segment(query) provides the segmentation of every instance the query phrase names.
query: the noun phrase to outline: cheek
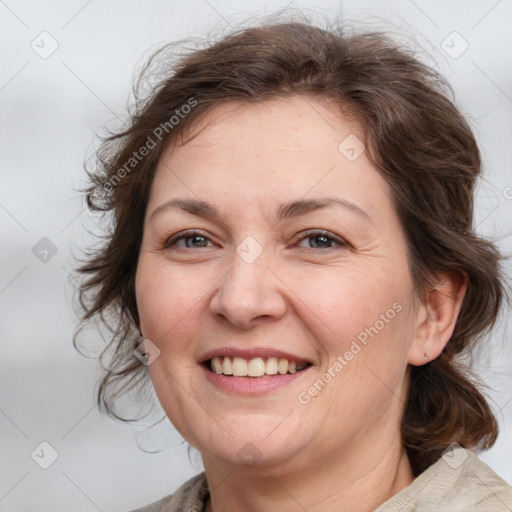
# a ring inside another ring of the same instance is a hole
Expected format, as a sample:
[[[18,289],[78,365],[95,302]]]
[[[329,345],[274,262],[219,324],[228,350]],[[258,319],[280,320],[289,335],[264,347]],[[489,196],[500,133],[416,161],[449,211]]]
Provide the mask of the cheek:
[[[397,294],[367,294],[361,287],[351,297],[341,293],[331,296],[331,300],[336,302],[336,307],[331,309],[328,329],[324,327],[321,333],[317,331],[317,339],[321,339],[324,356],[321,371],[312,377],[305,385],[299,398],[303,404],[305,399],[314,404],[312,410],[328,424],[335,424],[340,421],[340,413],[344,415],[343,424],[351,424],[357,429],[372,421],[377,422],[393,408],[400,408],[403,383],[407,365],[408,328],[409,324],[405,305],[397,298]],[[319,304],[319,311],[326,311],[328,304]]]
[[[326,344],[325,348],[331,353],[341,352],[347,349],[347,345],[353,340],[358,338],[363,341],[368,332],[375,333],[375,327],[379,334],[392,331],[393,327],[397,327],[399,317],[403,307],[402,303],[407,287],[404,278],[402,283],[396,280],[389,282],[374,279],[371,273],[354,270],[339,269],[341,270],[324,278],[307,280],[295,279],[297,284],[294,288],[308,307],[304,311],[314,324],[324,333],[321,337]]]
[[[149,255],[144,255],[140,260],[136,278],[136,297],[141,323],[141,329],[144,337],[152,341],[160,350],[159,356],[149,367],[151,380],[160,403],[176,429],[192,444],[196,442],[190,430],[187,417],[182,412],[186,411],[193,416],[201,412],[191,412],[197,402],[190,397],[197,395],[188,377],[197,371],[197,366],[189,351],[193,348],[190,341],[200,324],[194,320],[195,307],[199,307],[198,302],[209,287],[205,284],[205,280],[195,279],[185,268],[169,270],[169,266],[158,262]]]
[[[390,274],[381,271],[379,280],[370,272],[351,271],[340,271],[337,278],[325,283],[310,281],[308,286],[303,284],[298,296],[311,298],[303,312],[309,318],[313,333],[323,352],[322,365],[322,383],[318,383],[318,374],[308,385],[322,389],[323,398],[316,402],[344,408],[351,413],[353,418],[359,418],[363,411],[374,409],[381,412],[389,406],[395,395],[401,395],[399,390],[406,370],[408,345],[412,339],[408,298],[409,286],[407,274],[390,278]],[[310,397],[316,397],[316,389],[311,389]],[[306,386],[304,392],[310,394]]]
[[[143,334],[157,344],[164,344],[170,338],[180,340],[179,333],[186,329],[194,312],[210,287],[206,276],[195,275],[184,268],[171,271],[170,266],[163,264],[153,264],[150,257],[144,257],[139,263],[136,280],[136,296]]]

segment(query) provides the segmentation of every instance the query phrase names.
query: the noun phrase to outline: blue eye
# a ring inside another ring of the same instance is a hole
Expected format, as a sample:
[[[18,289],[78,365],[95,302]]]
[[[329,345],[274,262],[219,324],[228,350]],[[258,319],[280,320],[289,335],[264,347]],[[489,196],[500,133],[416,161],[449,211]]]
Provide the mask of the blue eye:
[[[333,234],[323,230],[310,230],[301,236],[300,241],[308,240],[313,241],[313,245],[311,244],[306,248],[316,249],[314,248],[323,249],[329,249],[334,247],[335,245],[343,247],[346,247],[348,244],[344,241],[333,235]]]
[[[191,231],[193,232],[184,233],[170,238],[164,243],[164,248],[166,248],[177,245],[177,242],[184,240],[185,242],[185,247],[180,248],[204,248],[209,240],[204,234],[198,231]]]
[[[310,230],[299,237],[299,242],[307,240],[314,241],[308,247],[300,246],[298,247],[309,249],[330,249],[336,247],[347,247],[348,245],[345,241],[337,237],[328,231],[320,230]],[[199,231],[190,231],[173,236],[166,240],[163,246],[164,250],[173,246],[177,246],[183,249],[198,249],[210,247],[208,244],[210,240],[206,235]],[[178,246],[178,242],[185,240],[185,245]]]

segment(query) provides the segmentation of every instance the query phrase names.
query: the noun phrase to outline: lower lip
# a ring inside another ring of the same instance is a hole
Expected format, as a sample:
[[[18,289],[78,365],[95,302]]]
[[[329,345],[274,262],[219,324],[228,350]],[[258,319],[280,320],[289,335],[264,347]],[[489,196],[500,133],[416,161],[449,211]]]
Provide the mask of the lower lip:
[[[268,378],[242,377],[227,376],[212,372],[202,365],[202,368],[205,373],[206,377],[210,383],[223,390],[229,392],[241,394],[261,394],[266,393],[287,385],[299,378],[308,371],[310,367],[304,369],[294,374],[275,375]]]

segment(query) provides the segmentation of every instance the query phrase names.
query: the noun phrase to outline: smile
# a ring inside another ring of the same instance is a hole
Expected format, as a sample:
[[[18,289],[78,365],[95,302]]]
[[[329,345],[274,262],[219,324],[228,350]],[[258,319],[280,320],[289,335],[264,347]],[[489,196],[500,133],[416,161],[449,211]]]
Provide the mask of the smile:
[[[280,375],[293,374],[301,371],[310,366],[310,363],[303,361],[294,361],[283,358],[271,357],[265,358],[259,357],[248,360],[240,357],[233,357],[226,356],[222,357],[214,357],[205,363],[207,368],[212,372],[219,375],[238,377],[267,378]]]

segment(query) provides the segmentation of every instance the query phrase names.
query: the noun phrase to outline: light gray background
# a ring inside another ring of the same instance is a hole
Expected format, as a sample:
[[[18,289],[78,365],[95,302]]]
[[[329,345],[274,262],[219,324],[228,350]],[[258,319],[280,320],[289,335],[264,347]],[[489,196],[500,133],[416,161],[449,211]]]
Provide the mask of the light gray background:
[[[355,20],[416,37],[418,44],[433,56],[432,62],[452,81],[461,110],[470,117],[481,146],[486,168],[486,179],[479,191],[477,210],[478,231],[497,238],[503,251],[511,252],[512,184],[512,82],[512,0],[432,1],[242,1],[227,0],[147,1],[33,1],[0,0],[0,134],[2,185],[0,192],[0,218],[4,243],[0,256],[1,356],[0,428],[2,437],[0,464],[0,511],[125,511],[161,498],[202,469],[196,455],[194,465],[189,462],[186,447],[179,435],[164,424],[145,432],[145,424],[129,426],[101,418],[95,408],[93,390],[98,374],[96,362],[80,356],[70,343],[76,322],[72,306],[74,254],[94,241],[85,230],[95,226],[75,190],[84,184],[83,160],[96,144],[94,132],[124,116],[134,68],[148,49],[164,41],[205,34],[209,28],[234,25],[256,13],[272,12],[286,6]],[[479,360],[482,376],[493,388],[492,399],[503,431],[495,447],[480,457],[512,485],[512,358],[510,326],[504,322],[492,337]],[[44,440],[58,452],[58,459],[47,469],[39,468],[30,455]],[[43,236],[51,240],[58,252],[44,263],[31,250]],[[32,40],[40,52],[49,51],[51,42],[42,32],[47,31],[60,46],[45,60],[31,48]],[[103,342],[97,330],[91,329],[87,338],[98,350]]]

